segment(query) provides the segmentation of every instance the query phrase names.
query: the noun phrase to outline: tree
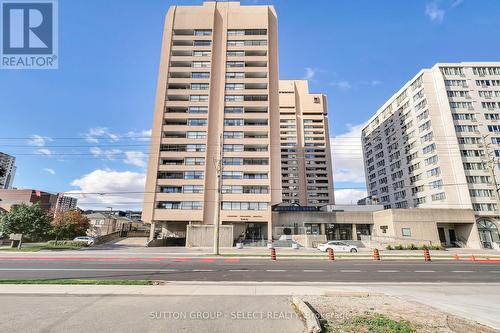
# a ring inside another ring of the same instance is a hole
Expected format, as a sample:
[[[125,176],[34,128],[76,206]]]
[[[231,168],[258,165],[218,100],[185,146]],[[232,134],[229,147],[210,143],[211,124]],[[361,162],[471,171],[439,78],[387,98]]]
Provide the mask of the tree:
[[[88,218],[83,214],[79,211],[75,210],[71,210],[63,213],[57,213],[52,223],[53,228],[53,232],[57,240],[58,239],[73,239],[74,237],[87,235],[86,234],[90,226],[90,222]]]
[[[39,204],[28,205],[23,203],[24,204],[17,205],[12,208],[10,212],[0,215],[0,233],[7,235],[12,233],[23,234],[23,236],[33,241],[46,240],[50,235],[52,228],[50,221],[51,219],[49,215],[41,208]]]

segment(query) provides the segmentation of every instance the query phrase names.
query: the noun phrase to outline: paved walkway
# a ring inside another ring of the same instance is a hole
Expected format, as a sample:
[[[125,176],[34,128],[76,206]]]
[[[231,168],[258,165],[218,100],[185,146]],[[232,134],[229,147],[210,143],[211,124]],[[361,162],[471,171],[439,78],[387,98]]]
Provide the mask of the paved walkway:
[[[225,331],[218,328],[214,330],[216,321],[205,320],[203,326],[193,326],[201,323],[189,320],[184,322],[151,320],[149,316],[152,311],[162,312],[203,311],[222,312],[226,313],[226,318],[218,323],[234,331],[247,332],[251,331],[274,332],[296,332],[302,329],[296,320],[249,321],[228,319],[228,314],[235,311],[273,311],[289,313],[289,305],[286,295],[364,296],[384,294],[420,302],[434,308],[496,328],[500,330],[500,317],[495,314],[500,313],[500,283],[481,284],[413,283],[275,283],[209,282],[205,283],[193,282],[180,282],[157,286],[106,286],[0,285],[0,303],[9,305],[9,311],[0,312],[0,320],[6,331],[21,332],[14,324],[18,318],[23,318],[23,331],[49,332],[76,331],[80,328],[92,331],[112,326],[117,330],[128,332],[138,331],[139,324],[144,325],[142,331],[157,331],[168,326],[176,331],[183,328],[188,330]],[[101,318],[96,322],[95,317]]]

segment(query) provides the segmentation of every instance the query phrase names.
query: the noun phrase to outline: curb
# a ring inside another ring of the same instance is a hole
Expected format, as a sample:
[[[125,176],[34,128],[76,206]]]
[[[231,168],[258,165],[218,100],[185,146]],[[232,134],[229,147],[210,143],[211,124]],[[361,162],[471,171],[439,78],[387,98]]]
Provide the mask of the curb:
[[[318,333],[322,332],[322,330],[318,319],[316,315],[306,303],[297,297],[293,297],[292,302],[299,312],[302,317],[304,318],[306,326],[306,332],[311,333]]]

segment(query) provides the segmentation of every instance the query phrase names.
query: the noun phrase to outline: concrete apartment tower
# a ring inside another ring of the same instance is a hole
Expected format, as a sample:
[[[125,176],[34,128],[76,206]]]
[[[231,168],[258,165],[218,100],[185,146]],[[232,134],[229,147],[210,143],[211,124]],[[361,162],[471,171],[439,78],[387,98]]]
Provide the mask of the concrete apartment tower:
[[[329,204],[334,204],[332,165],[328,127],[327,100],[325,95],[309,93],[307,80],[280,80],[279,87],[280,115],[281,161],[281,167],[283,198],[283,205],[322,206]]]
[[[465,62],[461,63],[440,63],[429,69],[423,69],[384,104],[369,121],[362,132],[362,140],[368,193],[387,208],[421,207],[426,208],[472,208],[476,215],[481,242],[484,247],[491,247],[493,242],[498,241],[499,219],[498,195],[494,184],[500,182],[500,173],[498,167],[500,152],[500,62]],[[438,230],[441,241],[454,238],[453,226],[444,226]],[[495,177],[489,167],[494,167]]]
[[[0,167],[4,170],[5,174],[2,176],[0,176],[0,189],[8,189],[12,188],[12,186],[16,170],[15,162],[16,158],[12,156],[5,153],[0,152]]]
[[[267,240],[272,234],[271,205],[281,202],[280,160],[277,28],[277,17],[273,6],[240,6],[239,2],[205,2],[200,6],[172,6],[166,15],[161,57],[143,216],[144,222],[152,222],[155,227],[161,226],[163,235],[183,235],[188,223],[212,225],[217,218],[219,202],[221,224],[233,224],[235,234],[258,240]],[[221,196],[219,200],[217,170],[219,158],[222,158]]]

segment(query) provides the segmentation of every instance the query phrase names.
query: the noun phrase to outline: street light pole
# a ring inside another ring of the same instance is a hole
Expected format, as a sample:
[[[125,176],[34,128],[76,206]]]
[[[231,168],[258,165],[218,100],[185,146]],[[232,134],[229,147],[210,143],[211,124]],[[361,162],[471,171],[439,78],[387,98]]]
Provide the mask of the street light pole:
[[[223,139],[223,135],[221,133],[219,140],[219,149],[218,156],[216,162],[217,185],[216,186],[216,201],[215,199],[217,213],[216,218],[214,222],[214,247],[213,251],[214,255],[220,255],[220,223],[221,199],[222,193],[221,188],[222,166]]]

